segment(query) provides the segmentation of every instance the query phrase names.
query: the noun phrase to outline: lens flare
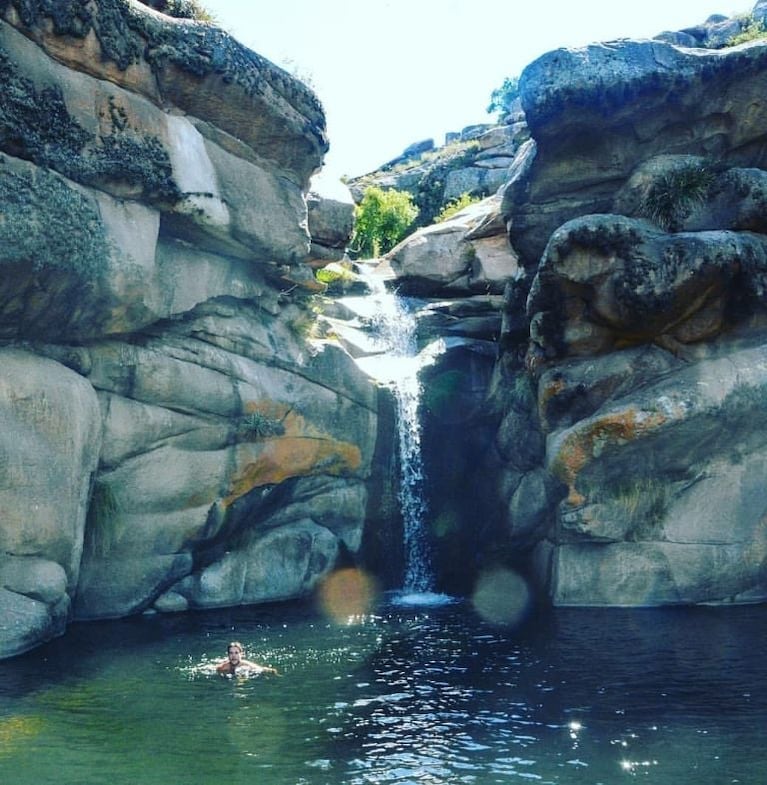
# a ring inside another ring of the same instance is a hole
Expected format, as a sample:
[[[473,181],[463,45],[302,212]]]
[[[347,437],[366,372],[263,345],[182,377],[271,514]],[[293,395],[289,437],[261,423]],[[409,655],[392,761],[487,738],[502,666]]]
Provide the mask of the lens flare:
[[[529,609],[531,597],[527,583],[522,577],[512,570],[504,568],[495,568],[480,575],[471,598],[475,609],[484,620],[494,624],[514,626],[523,621]]]
[[[367,614],[374,604],[376,593],[376,585],[371,576],[358,568],[345,568],[334,572],[323,581],[318,590],[318,603],[324,614],[337,623],[348,623]]]

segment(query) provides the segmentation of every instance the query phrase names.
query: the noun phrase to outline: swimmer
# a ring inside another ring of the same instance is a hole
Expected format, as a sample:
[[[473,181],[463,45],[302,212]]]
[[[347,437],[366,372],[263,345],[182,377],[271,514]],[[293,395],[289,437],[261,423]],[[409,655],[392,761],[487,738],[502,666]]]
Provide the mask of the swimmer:
[[[227,649],[227,659],[219,663],[216,667],[216,672],[222,675],[241,675],[249,673],[268,673],[279,675],[277,670],[268,666],[258,664],[243,658],[244,649],[241,643],[237,641],[229,642]]]

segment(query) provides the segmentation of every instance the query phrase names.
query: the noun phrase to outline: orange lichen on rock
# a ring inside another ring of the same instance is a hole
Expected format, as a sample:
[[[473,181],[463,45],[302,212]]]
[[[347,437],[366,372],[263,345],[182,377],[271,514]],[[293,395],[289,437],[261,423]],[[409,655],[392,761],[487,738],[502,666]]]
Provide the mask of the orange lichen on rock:
[[[539,417],[544,426],[548,427],[548,421],[546,417],[546,410],[550,401],[567,389],[567,382],[561,377],[557,377],[546,383],[540,385],[538,397],[538,411]]]
[[[240,445],[237,454],[238,469],[229,484],[229,492],[222,502],[227,506],[254,488],[279,483],[289,478],[322,474],[341,476],[355,472],[361,466],[361,451],[357,445],[328,438],[317,438],[302,436],[267,440],[257,445]]]
[[[667,421],[667,416],[658,412],[640,412],[633,408],[610,413],[574,427],[565,437],[559,447],[557,455],[551,466],[552,472],[568,485],[569,491],[567,502],[575,507],[585,503],[585,498],[576,488],[577,476],[588,462],[599,455],[607,447],[631,442],[655,430]]]
[[[567,383],[562,377],[558,377],[551,380],[549,383],[542,385],[539,395],[539,405],[542,410],[550,400],[567,388]]]

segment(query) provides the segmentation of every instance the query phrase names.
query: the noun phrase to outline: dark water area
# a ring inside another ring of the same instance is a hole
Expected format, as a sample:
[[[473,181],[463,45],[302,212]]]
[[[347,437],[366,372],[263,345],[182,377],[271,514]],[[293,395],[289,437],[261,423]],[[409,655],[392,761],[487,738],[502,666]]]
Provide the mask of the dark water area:
[[[642,781],[656,785],[714,785],[767,782],[767,702],[767,607],[563,610],[535,614],[518,630],[494,626],[477,617],[468,603],[458,602],[438,607],[403,607],[387,604],[347,625],[329,622],[310,608],[289,605],[73,625],[67,636],[25,656],[0,663],[0,782],[15,785],[57,783],[87,785],[252,784],[286,785],[488,783],[524,782],[601,785]],[[211,674],[211,663],[221,658],[230,639],[242,640],[251,659],[277,666],[282,675],[230,679]]]

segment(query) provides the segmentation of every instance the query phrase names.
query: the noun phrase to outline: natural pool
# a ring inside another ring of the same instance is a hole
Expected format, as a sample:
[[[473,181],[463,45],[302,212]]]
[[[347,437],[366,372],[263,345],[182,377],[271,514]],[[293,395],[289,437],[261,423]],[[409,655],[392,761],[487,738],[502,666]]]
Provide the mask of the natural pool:
[[[767,658],[764,651],[767,607],[624,610],[559,610],[536,614],[519,630],[494,627],[477,618],[467,603],[458,602],[438,607],[403,607],[385,604],[350,626],[333,624],[308,609],[290,605],[74,625],[66,636],[24,657],[0,663],[0,782],[10,785],[177,785],[243,784],[302,785],[386,783],[493,783],[524,782],[605,785],[641,780],[654,785],[756,785],[767,781]],[[222,656],[228,640],[242,639],[251,658],[278,666],[283,676],[233,680],[205,674],[205,664]]]

